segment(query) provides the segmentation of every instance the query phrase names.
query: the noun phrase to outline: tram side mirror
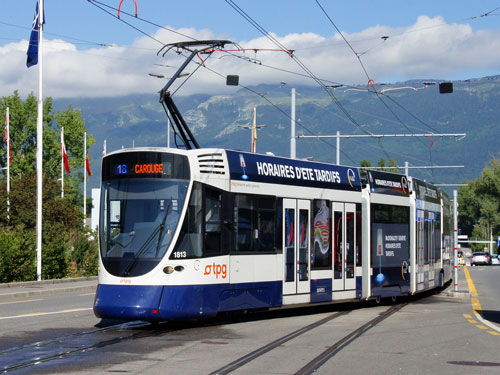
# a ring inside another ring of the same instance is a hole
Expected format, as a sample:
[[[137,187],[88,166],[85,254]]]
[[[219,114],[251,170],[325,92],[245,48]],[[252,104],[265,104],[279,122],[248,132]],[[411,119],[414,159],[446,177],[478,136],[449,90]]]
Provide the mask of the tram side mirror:
[[[440,94],[453,93],[453,83],[451,82],[442,82],[440,83],[439,84],[439,92]]]
[[[226,79],[226,85],[231,86],[238,86],[239,84],[239,76],[237,75],[228,75]]]

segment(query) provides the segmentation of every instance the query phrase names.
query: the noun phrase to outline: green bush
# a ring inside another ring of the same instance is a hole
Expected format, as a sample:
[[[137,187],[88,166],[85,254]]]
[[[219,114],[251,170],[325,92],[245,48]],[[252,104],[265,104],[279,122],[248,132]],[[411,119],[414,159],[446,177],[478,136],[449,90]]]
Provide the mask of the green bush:
[[[28,281],[36,279],[36,242],[34,235],[31,231],[27,231],[23,225],[19,225],[15,227],[8,227],[0,228],[0,282],[4,283],[18,281]]]

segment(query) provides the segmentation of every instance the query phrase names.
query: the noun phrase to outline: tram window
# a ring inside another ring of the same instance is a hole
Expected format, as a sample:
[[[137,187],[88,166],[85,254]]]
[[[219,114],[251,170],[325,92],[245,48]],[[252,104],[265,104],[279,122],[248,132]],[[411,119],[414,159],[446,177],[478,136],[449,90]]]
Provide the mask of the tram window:
[[[234,198],[233,229],[234,233],[234,250],[239,253],[268,252],[275,252],[277,243],[276,238],[277,231],[276,230],[277,225],[276,216],[276,199],[273,197],[268,197],[237,194]]]
[[[436,219],[434,223],[435,227],[434,232],[435,237],[434,241],[435,245],[435,261],[441,260],[441,214],[437,213],[436,215]]]
[[[213,255],[221,252],[221,194],[214,190],[207,188],[205,192],[205,203],[204,211],[205,219],[205,229],[204,248],[206,255]]]
[[[186,258],[194,258],[203,256],[202,229],[203,218],[202,195],[202,185],[198,183],[194,183],[186,215],[182,226],[180,235],[175,248],[170,257],[171,259],[175,259],[179,257]]]
[[[213,256],[227,253],[228,245],[228,241],[224,239],[224,236],[229,237],[228,231],[224,229],[222,224],[225,216],[225,206],[227,206],[227,194],[223,192],[203,185],[195,181],[192,191],[186,215],[176,247],[172,253],[171,259],[184,258],[193,258]]]
[[[362,219],[361,204],[357,203],[356,206],[356,266],[360,267],[361,265],[362,267],[362,253],[361,249],[362,243]]]
[[[332,246],[331,223],[331,212],[328,206],[328,202],[324,200],[314,200],[313,205],[312,239],[311,266],[312,269],[318,269],[331,268],[332,260]]]

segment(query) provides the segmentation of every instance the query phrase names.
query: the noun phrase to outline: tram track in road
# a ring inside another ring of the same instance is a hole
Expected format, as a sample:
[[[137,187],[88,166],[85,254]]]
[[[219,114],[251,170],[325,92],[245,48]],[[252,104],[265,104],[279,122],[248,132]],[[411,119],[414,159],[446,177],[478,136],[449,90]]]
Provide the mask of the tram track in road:
[[[378,324],[405,306],[407,304],[398,304],[391,307],[360,327],[353,331],[321,353],[299,370],[295,375],[309,375],[317,371],[320,367],[353,341]]]
[[[407,303],[401,303],[390,307],[366,323],[351,332],[340,340],[330,346],[324,351],[315,357],[299,370],[294,375],[308,375],[314,373],[324,364],[353,341],[384,320],[404,307]],[[347,310],[332,314],[316,322],[299,329],[257,349],[218,369],[208,375],[224,375],[232,372],[257,359],[267,353],[289,341],[299,336],[332,320],[350,313],[353,310]]]
[[[133,322],[129,323],[123,323],[100,328],[36,342],[6,349],[0,351],[0,374],[7,373],[26,368],[50,361],[64,358],[98,348],[109,346],[126,340],[135,339],[154,334],[153,332],[143,330],[136,332],[123,335],[119,335],[111,338],[103,338],[101,334],[107,333],[113,331],[117,332],[134,329],[145,329],[151,325],[151,323],[143,322]]]

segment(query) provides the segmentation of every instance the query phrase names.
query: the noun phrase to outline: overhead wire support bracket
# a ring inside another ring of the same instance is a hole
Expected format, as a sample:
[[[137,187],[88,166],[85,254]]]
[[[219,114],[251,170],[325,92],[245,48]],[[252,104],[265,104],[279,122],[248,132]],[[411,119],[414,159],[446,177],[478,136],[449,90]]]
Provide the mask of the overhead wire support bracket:
[[[177,128],[173,131],[180,136],[186,149],[198,149],[200,147],[193,135],[179,110],[173,101],[169,89],[176,79],[180,77],[182,72],[195,56],[201,53],[206,53],[211,54],[217,48],[223,48],[227,44],[235,44],[227,40],[199,40],[195,41],[180,42],[166,45],[161,48],[156,55],[158,55],[164,51],[162,57],[171,50],[175,48],[179,54],[183,51],[188,51],[190,54],[176,72],[169,80],[165,86],[160,91],[160,101],[167,115],[172,117],[172,123]]]

